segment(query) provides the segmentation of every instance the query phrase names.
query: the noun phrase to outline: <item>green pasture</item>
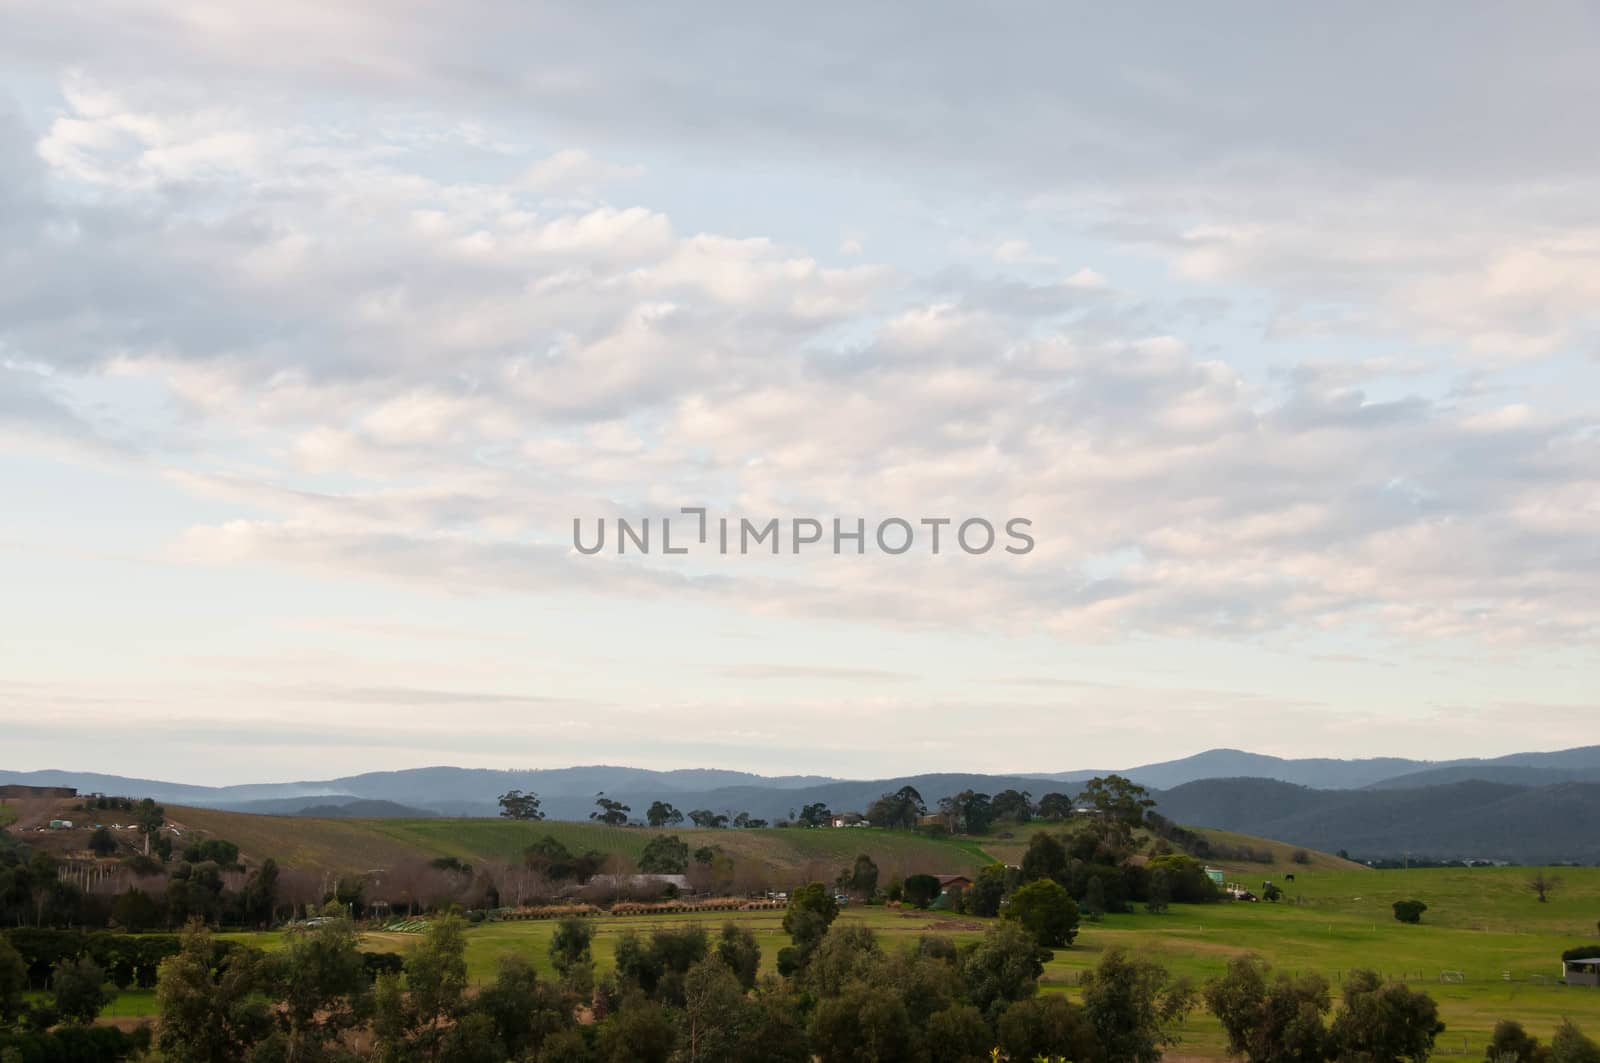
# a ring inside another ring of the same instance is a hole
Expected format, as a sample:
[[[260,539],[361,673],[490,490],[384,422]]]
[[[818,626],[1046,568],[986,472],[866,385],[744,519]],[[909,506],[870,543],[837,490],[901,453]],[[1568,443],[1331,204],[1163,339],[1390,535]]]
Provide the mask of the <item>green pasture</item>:
[[[452,856],[469,863],[517,863],[527,847],[548,834],[575,853],[597,851],[635,862],[653,837],[674,834],[691,847],[720,846],[744,866],[770,869],[776,888],[786,888],[795,877],[832,877],[860,853],[868,853],[880,867],[885,881],[893,874],[969,872],[999,856],[985,851],[984,841],[875,829],[729,829],[610,827],[594,823],[555,821],[526,822],[501,819],[326,819],[253,815],[205,809],[173,808],[168,816],[189,830],[235,842],[245,854],[257,857],[272,855],[281,866],[355,872],[394,867],[405,862]]]
[[[1078,979],[1112,945],[1145,951],[1177,974],[1202,982],[1220,973],[1231,956],[1253,951],[1283,971],[1317,971],[1335,983],[1353,967],[1369,967],[1427,990],[1439,1002],[1447,1030],[1439,1042],[1440,1054],[1479,1057],[1495,1020],[1513,1017],[1546,1039],[1564,1016],[1600,1036],[1600,991],[1558,985],[1561,951],[1596,936],[1595,920],[1600,918],[1600,869],[1546,869],[1563,882],[1543,905],[1524,886],[1530,869],[1322,870],[1297,865],[1284,902],[1175,905],[1166,914],[1130,913],[1084,922],[1075,947],[1058,951],[1045,972],[1044,991],[1077,994]],[[763,950],[763,969],[773,970],[778,949],[787,944],[780,911],[593,918],[597,968],[607,970],[623,932],[699,922],[713,934],[730,919],[752,929]],[[551,975],[547,952],[553,920],[484,923],[468,930],[468,961],[471,978],[479,984],[493,978],[499,955],[520,954]],[[940,933],[962,942],[981,937],[988,920],[878,907],[851,907],[840,920],[870,926],[890,948],[907,947],[923,933]],[[1185,1043],[1174,1054],[1214,1058],[1223,1055],[1223,1038],[1214,1020],[1199,1010],[1189,1018]],[[1418,927],[1393,920],[1391,902],[1414,896],[1431,906]],[[365,947],[403,952],[420,938],[415,934],[367,933]],[[281,933],[223,935],[267,949],[281,947]],[[149,994],[129,994],[117,1008],[151,1008]],[[1282,882],[1285,866],[1251,873]],[[824,838],[846,832],[806,832]]]

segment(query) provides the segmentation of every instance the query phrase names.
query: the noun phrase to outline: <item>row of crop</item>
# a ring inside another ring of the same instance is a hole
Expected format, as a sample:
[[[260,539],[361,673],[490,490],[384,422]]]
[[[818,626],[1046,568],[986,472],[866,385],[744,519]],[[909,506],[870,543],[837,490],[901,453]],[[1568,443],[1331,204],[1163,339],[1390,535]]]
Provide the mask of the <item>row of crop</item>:
[[[697,902],[665,902],[647,903],[639,902],[614,905],[610,910],[612,915],[619,916],[693,913],[699,912],[781,910],[787,906],[787,901],[769,900],[745,900],[737,898],[720,898]]]
[[[429,928],[430,924],[427,920],[412,919],[388,923],[381,928],[384,932],[407,933],[423,933]]]

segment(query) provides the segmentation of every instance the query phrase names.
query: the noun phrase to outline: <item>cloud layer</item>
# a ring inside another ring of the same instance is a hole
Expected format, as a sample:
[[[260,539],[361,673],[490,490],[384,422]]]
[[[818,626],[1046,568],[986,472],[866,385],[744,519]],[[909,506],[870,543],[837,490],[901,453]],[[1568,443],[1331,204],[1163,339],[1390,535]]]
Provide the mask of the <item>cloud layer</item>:
[[[1202,47],[1103,15],[1072,33],[1045,32],[1055,9],[930,13],[930,31],[910,48],[884,16],[826,8],[785,29],[735,9],[667,61],[653,19],[487,4],[478,18],[360,4],[198,5],[12,5],[0,17],[15,104],[0,123],[0,438],[30,459],[159,480],[165,493],[154,563],[221,573],[261,566],[428,599],[579,596],[599,613],[679,601],[724,617],[854,625],[898,639],[1038,637],[1067,648],[1206,638],[1334,656],[1359,643],[1392,655],[1590,653],[1600,621],[1600,368],[1600,164],[1592,138],[1566,135],[1594,78],[1560,27],[1340,23],[1309,44],[1275,9],[1230,16],[1250,36]],[[739,517],[1029,517],[1039,544],[1029,556],[582,558],[569,549],[572,518],[662,516],[690,504]],[[866,701],[898,682],[899,667],[824,659],[819,647],[800,660],[738,659],[714,670],[733,683],[855,684]],[[1493,55],[1501,65],[1492,87],[1451,73]],[[1354,81],[1340,40],[1363,53],[1374,75]],[[8,533],[37,543],[51,530],[20,520]]]

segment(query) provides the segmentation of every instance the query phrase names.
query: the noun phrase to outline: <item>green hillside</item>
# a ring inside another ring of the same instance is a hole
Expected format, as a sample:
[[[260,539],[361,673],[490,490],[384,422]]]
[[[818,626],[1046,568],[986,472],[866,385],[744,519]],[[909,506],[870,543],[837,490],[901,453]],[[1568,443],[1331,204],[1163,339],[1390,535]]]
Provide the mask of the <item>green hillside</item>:
[[[1234,832],[1210,829],[1194,829],[1194,833],[1208,841],[1216,850],[1216,854],[1204,857],[1206,863],[1226,869],[1232,877],[1246,882],[1253,876],[1272,877],[1307,869],[1365,871],[1364,865],[1326,853],[1272,840]],[[1019,865],[1033,835],[1038,831],[1073,834],[1087,826],[1081,819],[1061,823],[1040,821],[1015,827],[1000,834],[968,840],[996,860]],[[1146,830],[1134,832],[1138,844],[1143,847],[1154,841]],[[1247,850],[1257,859],[1245,859],[1237,854]],[[1305,864],[1296,861],[1296,854],[1302,854]],[[1261,861],[1263,854],[1271,859]]]
[[[549,834],[575,852],[592,850],[636,860],[654,834],[673,833],[692,847],[719,845],[737,860],[750,859],[777,871],[831,877],[859,853],[869,853],[887,878],[892,874],[969,872],[993,859],[972,841],[866,828],[801,830],[797,829],[711,830],[676,828],[665,830],[555,821],[531,822],[490,819],[321,819],[256,815],[194,808],[168,808],[168,819],[183,830],[235,841],[247,858],[258,861],[270,856],[284,866],[355,872],[393,865],[407,859],[453,856],[469,862],[517,862],[530,843]]]
[[[559,821],[523,822],[501,819],[373,819],[284,817],[191,808],[168,808],[169,820],[183,831],[232,840],[251,861],[274,857],[282,866],[349,873],[393,866],[402,861],[450,856],[469,862],[516,862],[533,841],[550,834],[574,852],[593,850],[635,861],[656,833],[673,833],[692,847],[719,845],[737,861],[756,861],[777,873],[828,879],[861,852],[871,856],[886,880],[896,874],[968,872],[993,861],[1017,864],[1035,831],[1072,831],[1073,824],[1035,823],[981,838],[935,836],[872,828],[713,830],[680,827],[663,830]],[[1367,870],[1360,864],[1275,841],[1228,832],[1207,830],[1197,832],[1225,852],[1242,849],[1271,854],[1270,864],[1219,856],[1211,861],[1242,881],[1310,870]],[[1295,852],[1304,853],[1305,865],[1294,861]]]
[[[1246,860],[1223,854],[1207,861],[1239,873],[1264,871],[1267,878],[1280,877],[1284,872],[1296,873],[1306,869],[1361,871],[1369,870],[1365,865],[1324,852],[1256,836],[1229,831],[1203,828],[1194,831],[1213,845],[1219,853],[1228,853],[1233,850],[1249,849],[1255,854],[1268,853],[1272,859],[1267,864],[1257,860]],[[1297,857],[1302,857],[1306,863],[1301,864]]]

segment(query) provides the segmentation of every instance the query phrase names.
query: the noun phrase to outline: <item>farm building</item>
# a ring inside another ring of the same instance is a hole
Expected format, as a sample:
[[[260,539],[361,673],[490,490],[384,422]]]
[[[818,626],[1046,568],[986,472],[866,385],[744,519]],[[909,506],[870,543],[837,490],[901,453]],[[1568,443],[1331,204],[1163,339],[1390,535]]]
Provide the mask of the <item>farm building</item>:
[[[602,874],[593,876],[586,885],[569,888],[568,892],[581,892],[585,890],[594,889],[635,894],[658,894],[666,891],[669,887],[683,893],[691,893],[693,888],[687,876],[679,874],[640,873],[628,875],[618,875]]]
[[[943,875],[937,876],[942,894],[954,889],[966,890],[972,887],[973,881],[969,876],[958,874],[953,875]]]
[[[1600,987],[1600,948],[1596,948],[1593,955],[1563,960],[1564,982],[1570,986],[1583,986]]]
[[[78,789],[70,787],[47,787],[16,784],[0,784],[0,799],[14,798],[31,799],[59,799],[74,798],[78,796]]]

